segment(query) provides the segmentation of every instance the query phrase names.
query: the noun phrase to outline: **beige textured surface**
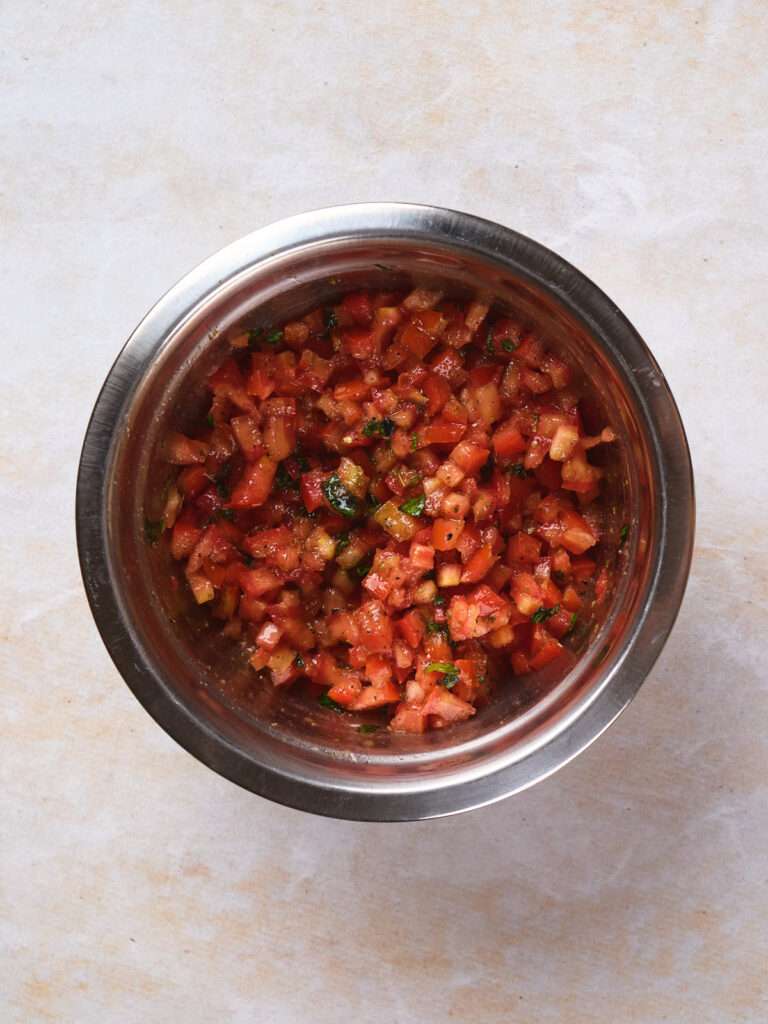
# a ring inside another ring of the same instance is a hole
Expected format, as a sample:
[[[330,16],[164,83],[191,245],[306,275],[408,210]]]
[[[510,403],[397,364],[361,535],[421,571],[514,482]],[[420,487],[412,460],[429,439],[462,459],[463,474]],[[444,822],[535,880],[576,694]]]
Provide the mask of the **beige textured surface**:
[[[765,464],[768,174],[768,13],[761,2],[653,3],[423,2],[93,2],[0,4],[0,186],[2,335],[0,493],[3,521],[0,909],[0,1020],[12,1022],[395,1022],[764,1024],[768,1017],[768,851]],[[531,234],[580,266],[618,303],[646,338],[669,378],[688,428],[697,473],[699,523],[693,576],[675,633],[637,700],[604,737],[569,767],[529,792],[468,816],[421,824],[377,826],[323,820],[271,805],[218,778],[175,746],[144,713],[116,674],[95,632],[80,585],[73,535],[73,492],[79,446],[100,383],[130,329],[168,285],[220,245],[283,215],[338,202],[386,198],[433,202],[481,214]]]

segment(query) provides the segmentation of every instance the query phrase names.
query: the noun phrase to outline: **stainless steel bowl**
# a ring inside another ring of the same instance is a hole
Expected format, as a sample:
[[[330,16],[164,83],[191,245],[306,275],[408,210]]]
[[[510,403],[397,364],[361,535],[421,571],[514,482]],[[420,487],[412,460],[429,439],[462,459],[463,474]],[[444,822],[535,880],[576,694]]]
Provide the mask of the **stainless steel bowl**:
[[[334,208],[291,218],[252,233],[215,254],[171,289],[141,322],[118,357],[97,400],[84,443],[77,487],[77,535],[83,577],[94,618],[115,664],[141,703],[168,733],[202,762],[251,791],[288,805],[326,815],[363,820],[406,820],[444,815],[498,800],[552,773],[592,742],[626,706],[653,665],[672,627],[688,578],[694,528],[692,468],[682,424],[666,382],[643,341],[614,304],[581,273],[538,243],[496,224],[445,209],[401,204],[372,204]],[[258,686],[241,653],[206,624],[204,613],[170,585],[170,557],[163,545],[149,549],[142,528],[165,474],[156,449],[169,423],[177,426],[204,404],[204,378],[225,355],[227,329],[254,309],[263,324],[300,314],[354,287],[388,287],[441,281],[459,296],[482,293],[541,328],[591,383],[601,418],[615,427],[621,439],[604,458],[611,510],[601,557],[615,580],[610,595],[576,643],[577,660],[559,681],[557,666],[503,687],[498,700],[462,725],[418,737],[390,733],[360,734],[350,721],[293,694]],[[629,540],[617,553],[621,523],[631,523]]]

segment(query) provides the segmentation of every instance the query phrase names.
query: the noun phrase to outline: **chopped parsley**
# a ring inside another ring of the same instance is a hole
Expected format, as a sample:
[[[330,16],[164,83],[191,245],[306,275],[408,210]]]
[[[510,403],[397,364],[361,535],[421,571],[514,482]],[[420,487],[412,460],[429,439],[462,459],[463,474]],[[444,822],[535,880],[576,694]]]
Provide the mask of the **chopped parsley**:
[[[385,271],[393,271],[394,268],[390,266],[378,263],[375,263],[374,266],[378,269]]]
[[[530,618],[531,622],[536,624],[544,622],[559,612],[560,607],[559,603],[548,609],[546,609],[542,606],[533,613]]]
[[[373,556],[367,556],[359,561],[355,566],[348,570],[348,574],[349,574],[361,581],[371,570],[373,563]]]
[[[295,457],[298,464],[299,468],[302,472],[306,472],[310,470],[310,465],[306,458],[300,454],[296,454]]]
[[[622,526],[620,534],[619,543],[619,549],[624,545],[628,538],[629,532],[629,525],[625,523]]]
[[[578,616],[577,612],[574,611],[571,616],[568,627],[566,631],[568,633],[572,632],[577,620]]]
[[[283,339],[283,331],[276,328],[270,328],[263,336],[260,340],[269,346],[276,347]]]
[[[514,351],[517,347],[517,345],[508,339],[504,339],[501,343],[501,346],[504,352],[510,352]]]
[[[489,482],[492,476],[494,466],[494,462],[492,456],[489,456],[488,460],[480,469],[479,473],[481,481],[485,483]]]
[[[221,508],[219,511],[219,515],[230,522],[234,522],[234,511],[230,508]]]
[[[408,484],[409,488],[415,486],[421,481],[422,477],[420,473],[416,473],[410,480]]]
[[[317,701],[320,706],[338,713],[344,713],[344,708],[325,693],[318,697]]]
[[[419,436],[417,432],[411,433],[410,444],[411,451],[417,450],[419,442]]]
[[[145,518],[144,525],[144,532],[146,541],[151,548],[156,546],[165,527],[165,519],[161,519],[155,521]]]
[[[303,668],[305,667],[305,663],[303,658],[301,655],[297,655],[296,659],[296,664],[298,668]]]
[[[400,505],[400,511],[415,516],[420,516],[424,511],[426,500],[426,495],[422,494],[418,496],[408,499]]]
[[[384,418],[380,420],[372,419],[367,422],[362,431],[363,436],[370,438],[376,434],[387,438],[391,437],[396,425],[394,420],[388,418]]]
[[[443,678],[437,682],[450,691],[454,687],[459,680],[459,672],[455,664],[446,662],[434,662],[427,665],[425,671],[430,672],[438,672],[443,673]]]
[[[212,412],[209,412],[206,417],[206,422],[209,427],[212,428],[214,427],[214,420]]]
[[[275,482],[278,487],[282,489],[290,489],[296,491],[299,489],[299,483],[292,478],[282,462],[278,466],[275,476]]]
[[[229,490],[225,483],[230,471],[230,467],[229,463],[225,463],[214,478],[214,483],[219,497],[226,501],[229,496]]]
[[[494,356],[493,339],[492,334],[492,330],[489,330],[487,334],[486,343],[486,350],[489,356]]]
[[[447,625],[439,623],[431,619],[426,625],[427,633],[431,634],[442,633],[447,634],[448,630]]]
[[[446,600],[445,596],[441,594],[437,594],[433,599],[432,604],[438,607],[444,607],[446,604]]]
[[[350,531],[343,531],[335,536],[336,545],[335,554],[337,555],[350,545]]]
[[[322,316],[323,324],[326,330],[329,330],[338,326],[339,322],[338,317],[335,311],[331,306],[323,310]]]
[[[255,561],[254,557],[248,553],[243,553],[242,556],[243,563],[247,569],[248,568],[252,567]]]
[[[321,488],[326,498],[333,509],[347,518],[354,518],[360,510],[360,501],[356,497],[349,493],[342,483],[338,473],[334,473],[322,483]]]
[[[522,463],[515,463],[511,468],[512,473],[521,479],[526,479],[527,473]]]
[[[381,726],[373,724],[364,724],[357,727],[357,732],[362,734],[366,734],[373,733],[379,730]]]

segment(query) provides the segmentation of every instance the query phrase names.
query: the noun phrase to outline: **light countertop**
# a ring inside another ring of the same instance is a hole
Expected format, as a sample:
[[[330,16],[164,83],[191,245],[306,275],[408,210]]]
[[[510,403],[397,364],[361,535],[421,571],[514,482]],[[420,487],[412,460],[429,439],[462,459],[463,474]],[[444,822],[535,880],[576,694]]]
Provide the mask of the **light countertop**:
[[[0,298],[4,312],[0,382],[2,541],[0,763],[0,1020],[11,1022],[281,1024],[482,1022],[486,1024],[764,1024],[768,1019],[768,640],[766,506],[768,259],[768,10],[763,3],[405,2],[87,2],[0,4]],[[466,210],[528,233],[578,266],[614,299],[651,346],[675,394],[689,435],[697,483],[697,540],[690,585],[671,639],[633,704],[591,748],[549,780],[496,805],[454,818],[396,826],[324,820],[271,804],[226,782],[176,746],[141,708],[117,674],[93,625],[81,585],[74,540],[74,487],[80,446],[97,390],[132,327],[175,280],[220,246],[281,216],[336,203],[384,199],[424,202]]]

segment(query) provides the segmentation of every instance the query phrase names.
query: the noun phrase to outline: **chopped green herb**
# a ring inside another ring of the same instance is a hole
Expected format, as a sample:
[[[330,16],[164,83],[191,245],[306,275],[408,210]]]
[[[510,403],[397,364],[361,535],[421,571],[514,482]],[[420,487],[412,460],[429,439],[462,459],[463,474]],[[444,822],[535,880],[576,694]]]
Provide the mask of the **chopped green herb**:
[[[452,673],[457,671],[455,664],[446,662],[434,662],[427,664],[425,670],[427,672],[431,672]]]
[[[410,480],[408,484],[409,487],[414,487],[420,482],[422,478],[421,474],[417,473]]]
[[[375,512],[383,503],[369,493],[367,495],[367,499],[369,507],[370,512]]]
[[[502,350],[506,352],[511,352],[516,349],[517,345],[508,339],[504,339],[501,343]]]
[[[357,727],[357,732],[363,734],[367,734],[376,732],[380,729],[380,725],[368,724],[364,724]]]
[[[437,623],[436,621],[430,620],[426,625],[427,633],[432,634],[440,633],[447,634],[448,632],[448,628],[446,624]]]
[[[247,569],[248,568],[252,567],[255,561],[254,557],[248,553],[243,553],[242,556],[243,563]]]
[[[214,427],[214,420],[213,415],[210,411],[206,417],[206,422],[209,427],[212,428]]]
[[[354,518],[360,510],[360,501],[346,490],[337,473],[334,474],[322,483],[321,488],[326,498],[333,509],[347,518]]]
[[[417,432],[411,433],[410,444],[411,451],[417,450],[419,442],[419,436]]]
[[[606,644],[598,653],[595,663],[596,665],[600,665],[605,659],[610,650],[610,644]]]
[[[489,329],[487,334],[486,343],[486,350],[489,356],[494,356],[494,352],[492,336],[492,330]]]
[[[229,496],[229,490],[225,483],[230,471],[230,467],[229,463],[224,463],[214,478],[214,483],[219,497],[226,501]]]
[[[488,461],[480,468],[480,477],[481,481],[486,483],[490,481],[493,472],[494,462],[492,456],[489,456]]]
[[[370,571],[373,564],[373,560],[372,556],[366,556],[352,568],[348,570],[348,574],[351,575],[361,581]]]
[[[330,307],[323,309],[322,319],[324,327],[328,330],[338,326],[339,322],[338,317],[334,309]]]
[[[385,271],[393,271],[393,268],[390,266],[378,263],[374,264],[376,268]]]
[[[268,345],[274,347],[280,344],[283,339],[283,331],[275,328],[270,328],[264,335],[261,340]]]
[[[535,412],[533,419],[533,431],[537,431],[540,419],[540,412]]]
[[[234,522],[234,511],[230,508],[221,508],[219,511],[219,515],[230,522]]]
[[[297,510],[296,514],[300,515],[304,518],[317,519],[318,517],[318,510],[317,509],[310,513],[307,509],[305,505],[302,503]]]
[[[542,606],[531,615],[530,620],[533,623],[542,623],[558,613],[560,608],[559,603],[548,609],[546,609]]]
[[[444,662],[434,662],[427,665],[425,671],[430,672],[438,672],[443,673],[443,677],[438,683],[450,691],[459,680],[459,673],[455,664]]]
[[[349,531],[343,531],[335,536],[336,545],[335,554],[337,555],[343,551],[350,544],[350,535]]]
[[[338,713],[344,713],[344,708],[326,694],[321,695],[317,699],[318,704],[323,707]]]
[[[422,494],[418,496],[408,499],[400,505],[400,511],[415,516],[419,516],[423,513],[426,501],[426,494]]]
[[[444,607],[446,604],[446,597],[442,594],[437,594],[433,599],[432,604],[438,607]]]
[[[296,491],[299,489],[299,483],[292,478],[282,462],[278,466],[275,476],[275,481],[278,487],[284,489],[290,489]]]
[[[426,581],[431,580],[435,580],[436,575],[434,570],[429,570],[423,574],[422,579]]]
[[[628,538],[629,532],[629,525],[625,523],[622,526],[620,534],[619,545],[620,549],[624,545]]]
[[[392,434],[395,428],[395,421],[389,418],[384,418],[380,420],[373,419],[367,422],[362,431],[363,436],[367,437],[371,437],[375,434],[389,438]]]
[[[527,473],[522,463],[516,463],[511,467],[511,471],[517,476],[521,479],[526,479]]]
[[[568,627],[566,631],[568,633],[572,632],[577,620],[578,616],[577,612],[574,611],[571,616]]]
[[[310,470],[310,465],[306,458],[302,455],[296,454],[295,457],[301,471],[306,472]]]
[[[303,668],[305,667],[305,663],[303,658],[301,655],[297,655],[296,660],[296,664],[298,668]]]
[[[155,547],[165,527],[165,518],[155,521],[145,518],[144,525],[144,532],[146,541],[150,547]]]

